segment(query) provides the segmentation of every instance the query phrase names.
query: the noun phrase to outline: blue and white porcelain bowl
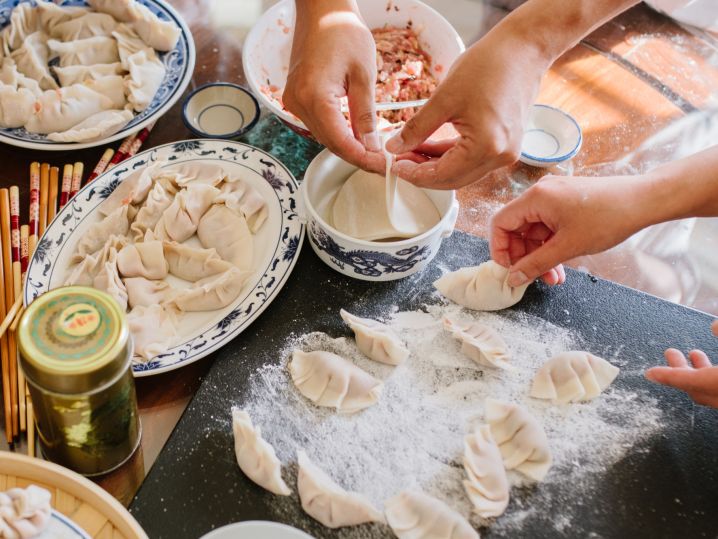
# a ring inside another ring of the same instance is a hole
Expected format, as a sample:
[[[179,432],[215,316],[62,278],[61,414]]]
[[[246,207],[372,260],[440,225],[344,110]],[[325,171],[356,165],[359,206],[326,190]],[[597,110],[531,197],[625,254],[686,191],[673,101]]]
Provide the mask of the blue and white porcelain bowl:
[[[298,214],[306,219],[309,242],[317,255],[328,265],[342,274],[362,280],[377,281],[387,281],[400,279],[416,273],[428,265],[438,252],[442,238],[451,236],[458,216],[459,205],[454,191],[440,191],[423,189],[435,205],[442,218],[437,225],[420,236],[397,242],[376,242],[355,239],[339,232],[327,224],[322,217],[327,206],[348,179],[358,168],[342,160],[327,150],[323,150],[312,162],[306,171],[299,198],[303,207],[298,208]]]
[[[534,105],[532,109],[522,142],[522,152],[519,160],[526,164],[538,167],[548,167],[573,158],[580,150],[582,143],[582,132],[576,120],[562,110],[545,105]]]
[[[258,100],[247,90],[238,85],[227,83],[213,83],[201,87],[193,91],[186,99],[183,106],[182,115],[183,121],[190,130],[197,135],[206,138],[234,139],[245,134],[255,126],[259,118],[260,112]]]

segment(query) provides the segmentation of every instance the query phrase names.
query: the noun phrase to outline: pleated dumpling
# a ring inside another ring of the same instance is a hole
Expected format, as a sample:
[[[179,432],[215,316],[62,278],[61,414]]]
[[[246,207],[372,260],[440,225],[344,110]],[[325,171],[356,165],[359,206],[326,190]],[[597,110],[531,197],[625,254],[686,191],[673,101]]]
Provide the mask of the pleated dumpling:
[[[136,306],[127,316],[134,343],[134,353],[148,361],[164,353],[180,341],[181,337],[177,328],[178,322],[176,313],[171,309],[166,309],[159,305],[152,305],[148,307]]]
[[[121,65],[124,71],[129,71],[129,57],[137,53],[145,50],[147,46],[144,42],[133,29],[125,24],[119,24],[111,34],[117,41]]]
[[[306,353],[300,350],[294,350],[292,360],[288,367],[295,385],[303,395],[319,406],[332,407],[339,413],[351,413],[359,411],[376,403],[385,384],[336,354],[322,351],[317,351]]]
[[[478,323],[454,321],[445,316],[445,329],[452,332],[453,338],[462,341],[462,352],[477,363],[489,367],[497,367],[509,371],[516,376],[517,370],[509,364],[511,354],[508,346],[500,335],[494,329]]]
[[[137,204],[143,200],[147,195],[152,187],[153,180],[159,173],[161,168],[166,162],[166,157],[155,161],[147,166],[135,171],[120,182],[111,194],[99,205],[98,210],[101,215],[108,215],[124,204]]]
[[[94,279],[109,259],[110,249],[114,249],[119,253],[122,249],[128,245],[127,237],[111,235],[105,244],[102,249],[92,254],[88,254],[75,268],[65,281],[64,286],[92,286]]]
[[[86,233],[82,236],[78,242],[74,252],[69,261],[68,267],[84,260],[87,255],[99,251],[112,236],[126,236],[129,230],[130,223],[136,214],[136,210],[129,204],[124,204],[116,209],[101,221],[91,225]]]
[[[79,124],[66,131],[57,133],[51,133],[47,135],[48,139],[58,142],[90,142],[100,140],[108,137],[116,133],[126,126],[133,118],[132,112],[127,110],[108,110],[96,114],[88,118]]]
[[[464,486],[477,514],[485,518],[497,517],[504,513],[509,503],[509,486],[500,451],[492,436],[489,425],[482,425],[473,434],[466,437],[463,464],[469,479],[464,481]]]
[[[260,426],[254,427],[248,414],[243,411],[232,411],[236,459],[240,468],[248,478],[261,487],[275,494],[285,496],[291,495],[291,491],[281,477],[281,464],[272,446],[262,438]]]
[[[34,485],[29,485],[26,489],[18,488],[13,488],[5,492],[0,492],[0,538],[32,538],[40,536],[47,526],[51,519],[52,515],[51,499],[52,495],[48,490]],[[48,532],[47,536],[53,536],[52,532]]]
[[[150,191],[146,200],[143,204],[131,226],[131,232],[135,243],[141,243],[144,239],[145,234],[148,229],[153,230],[173,201],[173,198],[167,195],[161,184],[155,183],[154,187]]]
[[[220,186],[220,195],[215,199],[215,203],[222,203],[243,216],[246,219],[249,230],[255,235],[268,216],[269,210],[266,202],[259,192],[248,184],[237,178],[228,177]]]
[[[32,117],[35,112],[35,108],[36,96],[29,90],[25,88],[15,88],[4,84],[0,86],[0,127],[13,129],[23,126]]]
[[[111,296],[119,303],[124,311],[127,307],[128,296],[126,288],[121,279],[118,272],[117,261],[118,253],[114,248],[110,248],[108,259],[93,280],[93,287],[107,293]]]
[[[94,11],[108,14],[118,21],[123,22],[128,22],[132,20],[130,9],[136,0],[88,0],[88,3]]]
[[[340,313],[343,319],[355,333],[357,346],[362,354],[378,362],[390,365],[400,365],[408,358],[409,352],[405,343],[387,326],[374,320],[357,317],[342,309]]]
[[[38,10],[29,2],[23,2],[16,5],[12,10],[10,14],[10,25],[5,28],[2,33],[2,37],[9,48],[13,50],[20,48],[27,37],[37,31],[40,26],[40,20]]]
[[[206,184],[217,187],[225,176],[223,169],[218,165],[210,165],[195,161],[169,166],[163,169],[160,178],[165,179],[177,188],[186,187],[193,184]]]
[[[188,289],[180,292],[175,301],[177,305],[181,310],[189,312],[204,311],[211,311],[223,308],[236,300],[239,296],[246,280],[255,273],[255,270],[239,270],[235,266],[223,273],[218,274],[199,280]]]
[[[570,402],[589,401],[596,397],[610,385],[616,378],[620,369],[610,364],[606,360],[584,351],[573,351],[560,354],[550,359],[540,367],[536,374],[531,392],[532,397],[543,399],[550,399],[554,405],[562,405]]]
[[[107,37],[111,36],[118,23],[113,17],[107,14],[99,13],[88,13],[88,14],[55,25],[49,33],[53,38],[57,38],[64,42],[67,42],[101,36]]]
[[[465,518],[445,504],[437,499],[422,493],[410,491],[405,491],[385,501],[385,514],[389,525],[399,539],[479,539],[479,535]]]
[[[542,481],[552,465],[552,452],[544,429],[535,417],[525,409],[515,404],[502,402],[487,397],[485,404],[484,414],[492,435],[499,448],[505,469],[515,469],[536,481]]]
[[[123,278],[143,277],[146,279],[164,279],[168,273],[168,263],[164,256],[163,246],[161,241],[155,241],[138,243],[127,246],[119,252],[117,261],[119,271]]]
[[[93,79],[85,81],[81,83],[90,89],[110,99],[118,110],[114,112],[130,113],[130,117],[134,117],[130,110],[124,110],[127,104],[127,100],[125,94],[125,84],[124,77],[119,75],[109,75],[98,79]]]
[[[109,64],[99,64],[88,66],[70,66],[62,68],[58,67],[52,68],[60,83],[60,85],[64,87],[82,83],[89,80],[98,80],[108,76],[119,75],[123,75],[124,71],[120,62]]]
[[[215,249],[203,249],[195,248],[185,244],[180,244],[176,242],[163,242],[165,257],[169,264],[169,272],[174,275],[187,281],[196,282],[211,276],[226,272],[235,266],[225,261],[217,254]]]
[[[181,29],[172,21],[163,21],[146,6],[135,1],[128,5],[128,10],[134,22],[135,29],[139,35],[148,46],[160,51],[170,51],[174,49],[178,41],[181,34]]]
[[[91,12],[88,7],[82,6],[61,6],[56,4],[52,1],[36,0],[39,16],[41,28],[45,33],[50,34],[56,25],[85,15]],[[20,5],[31,5],[29,3]]]
[[[197,235],[204,248],[215,248],[218,254],[225,260],[242,269],[251,269],[253,258],[253,240],[245,219],[239,214],[223,204],[214,204],[202,218],[197,229]]]
[[[361,494],[344,490],[319,468],[312,463],[304,451],[299,450],[298,455],[299,470],[297,484],[302,507],[306,513],[328,528],[336,528],[346,526],[352,526],[372,522],[387,523],[383,514],[375,508],[367,497]]]
[[[478,266],[464,268],[446,275],[433,283],[440,292],[449,299],[467,308],[484,311],[496,311],[512,306],[521,300],[529,284],[514,288],[508,285],[509,270],[490,260]]]
[[[155,236],[159,239],[181,243],[190,237],[197,231],[200,221],[210,208],[215,197],[219,194],[219,190],[208,184],[191,185],[178,193],[174,200],[158,222],[154,229]]]
[[[65,43],[52,39],[47,43],[50,49],[52,57],[60,56],[60,67],[79,65],[89,66],[96,64],[108,64],[120,61],[117,41],[112,37],[99,36]]]
[[[128,102],[132,105],[135,111],[142,112],[151,104],[163,82],[166,72],[165,66],[156,55],[154,49],[146,48],[126,58],[127,69],[130,73],[125,78]]]
[[[35,32],[26,38],[20,48],[11,53],[11,57],[17,66],[17,70],[24,75],[38,82],[40,89],[44,91],[58,88],[57,83],[50,73],[48,67],[49,50],[47,44],[50,37],[42,32]]]
[[[155,304],[160,305],[166,308],[175,308],[174,301],[180,291],[172,287],[167,281],[161,280],[149,280],[141,277],[123,279],[127,290],[129,307],[132,309],[137,306],[148,307]],[[180,312],[178,319],[182,316]]]
[[[45,91],[37,101],[35,107],[37,112],[26,122],[25,127],[31,133],[47,134],[64,132],[76,126],[88,118],[100,112],[115,108],[112,100],[91,90],[82,84],[77,84],[70,87]]]

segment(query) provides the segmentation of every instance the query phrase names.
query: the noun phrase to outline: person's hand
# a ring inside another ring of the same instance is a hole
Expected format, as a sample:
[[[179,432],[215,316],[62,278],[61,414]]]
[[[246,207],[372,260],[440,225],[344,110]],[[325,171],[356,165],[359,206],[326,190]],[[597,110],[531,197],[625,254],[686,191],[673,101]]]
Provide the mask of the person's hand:
[[[408,121],[400,132],[387,142],[386,148],[399,158],[393,169],[394,173],[417,186],[435,189],[456,189],[475,182],[494,169],[514,163],[519,157],[524,128],[544,74],[551,61],[524,42],[524,36],[514,34],[511,27],[502,28],[498,26],[459,57],[427,103]],[[456,140],[436,142],[425,140],[445,122],[451,122],[460,135]]]
[[[582,255],[598,253],[616,245],[650,223],[650,211],[641,195],[641,188],[649,180],[643,176],[594,178],[546,176],[519,197],[502,208],[491,218],[489,238],[492,260],[504,267],[511,267],[508,283],[512,286],[520,286],[541,276],[549,284],[559,284],[565,280],[565,273],[560,263]]]
[[[371,33],[364,23],[353,0],[297,0],[297,17],[287,82],[282,98],[285,107],[304,122],[313,135],[332,152],[352,164],[367,170],[384,171],[385,163],[376,129],[375,88],[377,75],[375,43]],[[346,119],[340,111],[340,98],[348,96],[352,130],[348,127]]]
[[[664,353],[669,367],[655,367],[648,370],[645,374],[646,378],[651,381],[685,391],[697,404],[718,408],[718,367],[712,365],[706,354],[699,350],[692,350],[689,355],[691,367],[682,352],[675,349],[669,349]],[[712,324],[712,333],[718,337],[718,320]]]

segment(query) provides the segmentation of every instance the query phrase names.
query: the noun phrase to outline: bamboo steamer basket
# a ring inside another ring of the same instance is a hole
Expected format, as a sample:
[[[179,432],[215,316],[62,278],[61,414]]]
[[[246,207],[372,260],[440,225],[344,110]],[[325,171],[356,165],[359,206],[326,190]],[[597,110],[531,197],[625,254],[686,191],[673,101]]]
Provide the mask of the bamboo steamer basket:
[[[107,492],[89,480],[72,471],[52,463],[23,455],[7,452],[0,452],[0,491],[6,491],[14,487],[25,488],[32,484],[47,489],[52,495],[51,504],[54,509],[68,517],[95,539],[149,539],[146,534],[137,522],[123,506]]]

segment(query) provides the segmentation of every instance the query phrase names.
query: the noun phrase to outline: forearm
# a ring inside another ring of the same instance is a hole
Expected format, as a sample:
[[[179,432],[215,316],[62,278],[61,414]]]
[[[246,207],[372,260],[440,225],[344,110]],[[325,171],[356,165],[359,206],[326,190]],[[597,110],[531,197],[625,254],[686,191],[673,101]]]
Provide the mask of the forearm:
[[[312,23],[317,23],[322,19],[333,14],[339,14],[343,12],[351,12],[357,14],[359,13],[356,0],[295,0],[297,15],[297,26],[302,27]]]

